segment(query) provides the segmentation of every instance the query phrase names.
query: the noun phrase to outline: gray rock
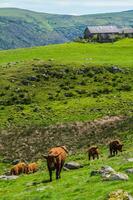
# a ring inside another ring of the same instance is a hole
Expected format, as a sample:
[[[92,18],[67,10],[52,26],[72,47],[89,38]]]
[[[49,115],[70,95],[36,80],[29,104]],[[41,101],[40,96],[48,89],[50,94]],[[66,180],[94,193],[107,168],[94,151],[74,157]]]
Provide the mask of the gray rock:
[[[133,158],[130,158],[126,160],[129,162],[133,162]]]
[[[108,166],[102,166],[100,172],[102,174],[108,174],[115,173],[115,171],[112,167]]]
[[[120,180],[127,181],[128,179],[128,175],[127,175],[123,173],[112,173],[110,174],[102,174],[102,177],[104,181],[111,181]]]
[[[65,168],[70,169],[78,169],[83,167],[84,166],[76,162],[72,161],[67,163],[64,165]]]
[[[0,175],[0,179],[3,180],[15,180],[16,179],[20,177],[15,175],[11,176],[2,175],[1,177]]]
[[[94,171],[91,172],[91,176],[94,175],[100,174],[102,176],[103,180],[109,181],[120,180],[128,180],[128,175],[127,175],[123,173],[115,172],[115,171],[112,167],[108,166],[102,166],[100,170]]]
[[[125,173],[133,173],[133,168],[128,169],[124,170],[127,172]]]
[[[128,195],[129,200],[133,200],[133,197],[130,195]]]
[[[114,173],[115,173],[115,171],[112,167],[108,166],[102,166],[100,170],[95,170],[90,173],[90,176],[100,175],[98,174],[103,175]]]

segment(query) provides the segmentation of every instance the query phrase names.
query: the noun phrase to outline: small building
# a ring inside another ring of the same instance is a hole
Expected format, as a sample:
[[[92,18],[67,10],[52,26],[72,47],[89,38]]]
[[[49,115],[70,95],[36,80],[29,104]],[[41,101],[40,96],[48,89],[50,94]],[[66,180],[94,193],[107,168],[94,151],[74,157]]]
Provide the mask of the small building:
[[[109,42],[114,40],[114,36],[117,35],[121,34],[120,33],[120,29],[116,27],[118,26],[89,26],[85,29],[84,33],[84,37],[85,39],[89,39],[91,41],[95,39],[96,41],[103,42]]]
[[[123,36],[126,37],[133,38],[133,28],[123,28],[122,31]]]

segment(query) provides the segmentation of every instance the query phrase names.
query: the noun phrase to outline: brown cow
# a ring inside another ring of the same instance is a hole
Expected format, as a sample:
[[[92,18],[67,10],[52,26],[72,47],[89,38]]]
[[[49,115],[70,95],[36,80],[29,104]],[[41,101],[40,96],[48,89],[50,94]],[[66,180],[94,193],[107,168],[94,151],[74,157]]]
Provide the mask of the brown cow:
[[[27,168],[26,173],[35,173],[38,169],[37,163],[33,162],[35,163],[31,163],[27,165]]]
[[[109,143],[110,156],[114,156],[118,154],[118,151],[122,152],[122,150],[123,144],[118,140],[114,140]]]
[[[22,162],[19,163],[15,165],[11,168],[10,173],[12,175],[20,175],[21,173],[25,173],[27,165],[26,163]]]
[[[52,181],[52,170],[55,170],[56,168],[56,179],[59,179],[60,178],[60,174],[66,158],[68,153],[68,151],[66,147],[64,146],[59,146],[61,147],[56,147],[49,150],[51,151],[49,151],[47,156],[43,155],[43,156],[47,161],[47,165],[49,172],[50,177],[50,181]]]
[[[93,146],[89,148],[87,152],[88,152],[88,156],[89,160],[90,160],[92,156],[93,160],[94,160],[96,156],[98,160],[99,158],[99,151],[97,146]]]

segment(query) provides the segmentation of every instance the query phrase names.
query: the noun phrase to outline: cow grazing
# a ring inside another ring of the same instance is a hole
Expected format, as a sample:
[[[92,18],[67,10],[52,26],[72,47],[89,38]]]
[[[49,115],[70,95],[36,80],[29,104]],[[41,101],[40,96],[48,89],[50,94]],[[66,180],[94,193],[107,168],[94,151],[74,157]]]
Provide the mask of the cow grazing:
[[[26,174],[27,173],[34,173],[38,170],[38,166],[37,163],[33,162],[35,163],[29,163],[27,166]]]
[[[20,175],[21,173],[25,173],[27,165],[26,163],[22,162],[19,163],[15,165],[11,168],[10,173],[12,175]]]
[[[99,151],[97,146],[93,146],[89,148],[87,152],[88,152],[88,157],[90,161],[91,157],[92,157],[94,161],[95,158],[99,159]]]
[[[118,154],[118,151],[122,152],[122,150],[123,144],[118,140],[114,140],[109,143],[110,156],[114,156]]]
[[[47,161],[47,165],[49,172],[50,177],[50,181],[52,181],[52,171],[55,170],[56,170],[56,179],[59,179],[60,178],[60,174],[66,158],[68,153],[68,151],[66,147],[64,146],[58,146],[60,147],[56,147],[49,150],[51,151],[49,151],[47,156],[43,155],[43,156]]]

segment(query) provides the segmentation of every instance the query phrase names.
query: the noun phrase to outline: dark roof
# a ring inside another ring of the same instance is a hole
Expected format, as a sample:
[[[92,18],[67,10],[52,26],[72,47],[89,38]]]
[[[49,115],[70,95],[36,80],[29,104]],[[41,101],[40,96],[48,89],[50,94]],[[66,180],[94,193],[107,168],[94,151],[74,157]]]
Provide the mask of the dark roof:
[[[122,31],[124,33],[133,33],[133,28],[123,28]]]
[[[90,33],[118,33],[121,31],[115,26],[88,26],[87,29],[88,29]]]

